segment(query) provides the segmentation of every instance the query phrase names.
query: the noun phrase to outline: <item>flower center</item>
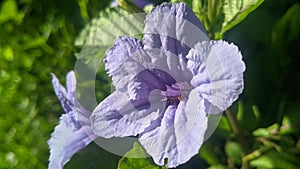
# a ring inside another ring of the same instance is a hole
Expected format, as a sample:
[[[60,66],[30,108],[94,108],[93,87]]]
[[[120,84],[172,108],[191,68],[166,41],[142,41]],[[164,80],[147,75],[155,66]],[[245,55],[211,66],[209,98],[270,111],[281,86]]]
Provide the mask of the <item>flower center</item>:
[[[192,86],[190,84],[186,83],[176,83],[169,86],[167,84],[167,90],[160,93],[164,96],[165,96],[165,100],[164,98],[163,101],[166,101],[168,105],[172,104],[177,106],[181,100],[187,100],[189,94],[192,89]]]

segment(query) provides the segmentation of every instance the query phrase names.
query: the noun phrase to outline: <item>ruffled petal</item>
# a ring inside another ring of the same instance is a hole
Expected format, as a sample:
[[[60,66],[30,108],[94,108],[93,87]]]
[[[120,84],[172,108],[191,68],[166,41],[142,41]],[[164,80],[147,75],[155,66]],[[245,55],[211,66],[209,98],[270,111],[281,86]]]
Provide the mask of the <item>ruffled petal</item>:
[[[149,94],[153,89],[166,90],[166,85],[170,86],[178,82],[184,82],[191,79],[192,75],[186,67],[186,64],[181,57],[176,57],[169,52],[156,49],[150,49],[144,50],[139,40],[129,37],[120,37],[115,42],[114,46],[107,51],[105,59],[107,72],[111,76],[117,91],[128,94],[134,107],[138,109],[149,107]]]
[[[186,68],[186,64],[182,57],[178,57],[171,53],[172,52],[162,51],[158,49],[143,49],[143,46],[139,40],[134,38],[128,37],[119,37],[115,42],[114,46],[111,47],[107,52],[104,60],[106,69],[108,75],[112,77],[113,84],[117,90],[126,91],[128,84],[138,76],[142,71],[144,74],[146,69],[149,74],[148,78],[152,78],[154,80],[149,80],[155,88],[162,88],[157,86],[161,86],[165,84],[174,83],[171,79],[175,79],[176,82],[190,80],[192,76]],[[171,75],[171,78],[166,77]]]
[[[207,40],[206,32],[202,24],[194,14],[190,8],[184,3],[172,4],[164,3],[154,8],[146,17],[144,32],[144,40],[145,49],[157,48],[165,50],[170,51],[177,56],[186,56],[188,52],[196,43],[200,41]]]
[[[192,91],[189,96],[188,101],[181,101],[178,106],[170,105],[165,112],[161,120],[160,126],[159,126],[152,130],[147,132],[140,136],[139,140],[147,152],[152,156],[155,163],[160,166],[164,165],[165,158],[169,162],[166,164],[168,168],[172,168],[177,166],[186,162],[193,156],[198,153],[198,151],[202,144],[204,140],[204,135],[207,128],[207,117],[206,117],[204,100],[200,97],[197,91]]]
[[[78,130],[74,130],[72,126],[72,120],[69,114],[63,114],[60,119],[59,125],[55,127],[55,129],[51,136],[51,138],[48,142],[50,148],[49,169],[62,169],[63,167],[76,152],[88,145],[91,141],[95,139],[96,137],[93,133],[90,127],[83,127]]]
[[[128,81],[134,77],[137,73],[145,68],[141,67],[138,62],[135,56],[140,54],[138,52],[143,49],[143,45],[141,41],[137,39],[131,37],[123,36],[125,37],[120,37],[116,39],[114,45],[109,49],[107,51],[104,58],[105,66],[106,71],[111,78],[112,76],[112,80],[114,85],[117,89],[124,89],[128,85]]]
[[[234,44],[230,44],[224,41],[212,41],[199,43],[190,51],[187,57],[188,59],[188,67],[193,74],[193,77],[190,83],[198,90],[202,97],[222,111],[226,110],[232,103],[236,100],[243,89],[243,73],[245,70],[245,65],[242,60],[242,56],[238,48]]]
[[[124,92],[128,89],[128,85],[142,73],[148,73],[147,78],[148,80],[155,89],[162,89],[165,84],[173,84],[177,82],[183,82],[190,81],[192,75],[186,66],[185,57],[181,56],[176,56],[170,52],[159,49],[144,49],[143,46],[139,40],[131,37],[119,37],[115,42],[115,43],[106,53],[105,60],[104,58],[107,74],[112,77],[113,84],[117,90]],[[172,80],[175,79],[175,82]]]
[[[144,106],[137,107],[133,104],[131,99],[126,93],[122,93],[119,91],[114,92],[109,96],[105,99],[96,107],[91,116],[91,122],[93,131],[99,136],[107,138],[116,137],[135,136],[139,134],[143,131],[149,126],[150,126],[151,122],[159,118],[164,110],[164,102],[161,102],[162,97],[159,90],[153,90],[149,96],[149,101],[152,105],[143,107]]]

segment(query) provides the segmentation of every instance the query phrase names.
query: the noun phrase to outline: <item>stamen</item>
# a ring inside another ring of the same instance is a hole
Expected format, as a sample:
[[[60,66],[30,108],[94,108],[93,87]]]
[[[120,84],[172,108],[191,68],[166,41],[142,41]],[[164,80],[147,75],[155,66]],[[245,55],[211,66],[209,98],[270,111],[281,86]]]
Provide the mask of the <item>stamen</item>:
[[[182,100],[182,96],[180,95],[176,98],[180,101]]]
[[[172,97],[167,97],[167,103],[172,104],[174,102],[174,98]]]

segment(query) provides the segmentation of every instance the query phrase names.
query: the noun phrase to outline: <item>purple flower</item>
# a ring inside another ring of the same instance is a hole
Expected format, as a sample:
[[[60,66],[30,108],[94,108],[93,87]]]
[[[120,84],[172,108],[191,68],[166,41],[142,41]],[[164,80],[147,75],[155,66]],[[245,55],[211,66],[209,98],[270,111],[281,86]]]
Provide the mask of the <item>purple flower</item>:
[[[142,9],[147,5],[151,4],[155,4],[153,1],[149,0],[134,0],[134,3],[139,7]]]
[[[149,0],[135,0],[133,1],[139,8],[143,9],[146,5],[152,4],[155,4],[153,1]],[[112,7],[118,6],[118,0],[114,0],[110,5]]]
[[[55,129],[51,136],[50,140],[48,142],[50,148],[49,169],[61,169],[76,152],[83,148],[96,138],[96,136],[93,132],[91,128],[90,118],[91,112],[82,107],[79,103],[76,98],[76,81],[74,72],[70,71],[67,75],[66,83],[67,91],[59,82],[56,76],[52,74],[53,77],[52,82],[55,92],[57,96],[60,101],[63,108],[66,114],[61,115],[59,125],[55,127]]]
[[[130,37],[119,37],[111,48],[106,52],[105,61],[106,70],[112,80],[116,90],[96,107],[91,116],[92,130],[99,136],[107,138],[115,137],[138,136],[139,141],[157,165],[164,165],[167,158],[167,167],[172,168],[184,163],[197,153],[204,140],[204,136],[208,126],[208,114],[218,114],[225,110],[237,99],[243,88],[243,73],[245,69],[241,54],[237,47],[224,41],[208,41],[202,25],[189,7],[183,3],[177,4],[161,4],[146,16],[143,41]]]

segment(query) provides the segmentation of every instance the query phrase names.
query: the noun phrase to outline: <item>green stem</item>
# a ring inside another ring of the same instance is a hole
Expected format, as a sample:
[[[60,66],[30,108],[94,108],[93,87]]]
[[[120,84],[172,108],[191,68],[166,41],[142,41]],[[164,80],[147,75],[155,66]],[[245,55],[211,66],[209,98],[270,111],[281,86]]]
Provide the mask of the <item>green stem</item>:
[[[241,127],[239,124],[237,119],[236,116],[231,113],[229,109],[228,108],[225,112],[226,114],[232,129],[236,137],[238,142],[240,142],[241,145],[243,150],[243,155],[247,154],[249,150],[249,149],[246,138],[244,137],[242,128]],[[249,165],[247,161],[243,161],[242,168],[243,169],[248,169],[249,167]]]
[[[272,148],[270,147],[264,147],[262,148],[254,151],[249,154],[245,155],[242,160],[244,164],[245,163],[251,161],[259,157],[265,153],[266,152],[270,150]]]
[[[264,145],[264,146],[269,147],[273,147],[274,148],[279,152],[283,151],[282,150],[281,147],[277,145],[277,144],[273,142],[268,140],[269,139],[262,137],[260,137],[255,140],[262,142]]]

